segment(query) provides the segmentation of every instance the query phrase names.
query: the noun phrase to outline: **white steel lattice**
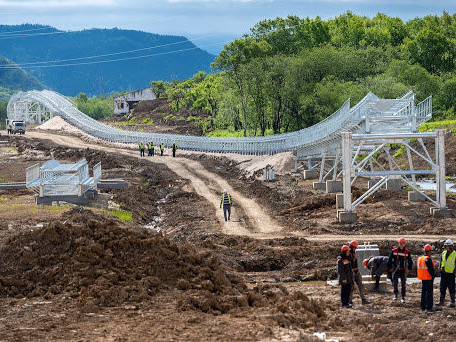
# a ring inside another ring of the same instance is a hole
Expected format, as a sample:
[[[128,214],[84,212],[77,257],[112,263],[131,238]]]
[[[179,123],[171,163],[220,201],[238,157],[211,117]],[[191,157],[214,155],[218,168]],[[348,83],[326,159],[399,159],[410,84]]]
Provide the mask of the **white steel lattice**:
[[[89,117],[77,109],[75,105],[67,98],[57,93],[48,90],[38,91],[20,92],[12,96],[8,104],[8,119],[19,119],[29,122],[42,122],[56,115],[61,116],[64,120],[88,134],[97,138],[112,142],[135,144],[142,142],[162,143],[167,147],[171,147],[175,142],[179,149],[204,152],[231,153],[259,155],[273,154],[288,151],[293,151],[299,159],[311,156],[319,156],[323,153],[334,154],[336,150],[341,148],[341,132],[351,132],[360,134],[369,133],[416,132],[417,126],[430,119],[432,114],[432,97],[426,99],[415,107],[413,91],[397,99],[381,99],[372,93],[368,93],[358,104],[350,109],[350,99],[336,112],[318,124],[295,132],[263,137],[237,138],[217,138],[125,131],[99,122]]]

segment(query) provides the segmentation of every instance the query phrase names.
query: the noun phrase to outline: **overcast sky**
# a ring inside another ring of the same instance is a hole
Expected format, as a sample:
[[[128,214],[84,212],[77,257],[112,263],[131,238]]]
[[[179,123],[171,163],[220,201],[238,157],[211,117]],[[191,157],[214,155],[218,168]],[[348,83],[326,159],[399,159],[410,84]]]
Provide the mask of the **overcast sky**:
[[[324,19],[328,19],[350,10],[357,14],[374,16],[378,11],[393,16],[398,16],[405,20],[428,14],[440,14],[445,10],[451,14],[455,13],[456,0],[0,0],[0,24],[38,23],[54,26],[60,29],[73,30],[98,27],[134,29],[163,34],[181,34],[193,38],[203,35],[202,41],[207,41],[207,35],[216,33],[218,40],[227,39],[243,34],[258,21],[267,18],[274,18],[278,16],[297,15],[303,17],[308,16],[312,18],[318,15]]]

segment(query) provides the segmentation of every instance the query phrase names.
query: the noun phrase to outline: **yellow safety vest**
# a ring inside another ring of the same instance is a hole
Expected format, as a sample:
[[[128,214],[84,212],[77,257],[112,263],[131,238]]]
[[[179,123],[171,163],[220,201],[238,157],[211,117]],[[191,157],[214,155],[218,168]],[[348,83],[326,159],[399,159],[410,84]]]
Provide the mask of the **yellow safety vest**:
[[[229,194],[227,194],[228,198],[228,201],[230,205],[231,203],[231,198]],[[224,204],[225,194],[223,194],[222,197],[222,204]]]
[[[442,254],[442,259],[441,266],[447,274],[448,273],[453,273],[455,268],[456,255],[456,251],[453,250],[449,256],[450,257],[446,258],[447,251],[445,250]]]
[[[161,144],[160,149],[163,150],[164,150],[164,146],[165,145]]]

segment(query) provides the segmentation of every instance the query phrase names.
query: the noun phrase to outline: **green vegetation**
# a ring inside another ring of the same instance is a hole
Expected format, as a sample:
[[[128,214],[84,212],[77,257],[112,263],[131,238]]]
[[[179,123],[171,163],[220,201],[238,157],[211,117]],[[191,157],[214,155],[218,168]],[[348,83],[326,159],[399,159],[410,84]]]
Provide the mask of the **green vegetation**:
[[[436,129],[452,129],[456,128],[456,120],[442,120],[438,121],[428,122],[419,127],[418,130],[420,132],[425,132],[432,131]]]
[[[90,98],[84,93],[80,93],[75,99],[74,97],[74,102],[80,111],[95,119],[99,119],[108,117],[113,114],[113,96],[109,97],[106,95],[102,95],[95,97]]]
[[[141,122],[144,124],[149,125],[153,125],[154,123],[154,121],[150,118],[146,118]]]
[[[131,222],[133,221],[131,212],[122,210],[109,210],[111,211],[106,211],[107,214],[115,216],[121,220],[123,222]]]
[[[132,118],[127,121],[121,121],[117,122],[118,124],[125,125],[135,125],[138,123],[135,120],[135,118]]]
[[[151,85],[156,89],[160,85],[175,113],[185,110],[203,113],[211,119],[205,130],[211,136],[247,136],[283,133],[298,130],[315,124],[334,112],[350,97],[352,107],[370,91],[381,97],[388,98],[399,97],[411,89],[415,92],[418,103],[432,94],[434,119],[456,119],[456,15],[444,13],[440,16],[431,15],[404,22],[399,18],[378,14],[372,19],[347,12],[333,19],[325,21],[318,17],[314,19],[292,16],[261,21],[252,28],[250,33],[226,45],[212,64],[213,74],[201,72],[186,80]]]

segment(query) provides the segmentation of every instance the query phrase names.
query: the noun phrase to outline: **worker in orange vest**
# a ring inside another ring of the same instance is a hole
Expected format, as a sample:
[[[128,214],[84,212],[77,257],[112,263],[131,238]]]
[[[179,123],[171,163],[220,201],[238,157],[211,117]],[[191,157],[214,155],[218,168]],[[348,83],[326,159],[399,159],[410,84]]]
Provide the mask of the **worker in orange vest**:
[[[417,273],[418,279],[422,280],[421,308],[421,310],[430,313],[434,312],[433,305],[433,286],[435,275],[435,264],[431,257],[432,247],[428,243],[424,248],[425,255],[419,257],[417,263]]]

